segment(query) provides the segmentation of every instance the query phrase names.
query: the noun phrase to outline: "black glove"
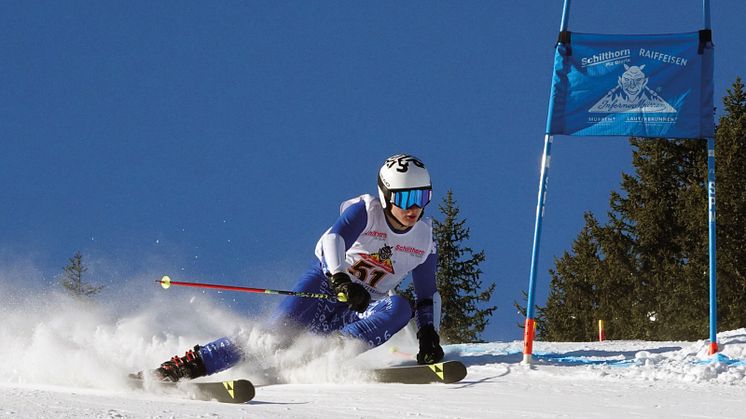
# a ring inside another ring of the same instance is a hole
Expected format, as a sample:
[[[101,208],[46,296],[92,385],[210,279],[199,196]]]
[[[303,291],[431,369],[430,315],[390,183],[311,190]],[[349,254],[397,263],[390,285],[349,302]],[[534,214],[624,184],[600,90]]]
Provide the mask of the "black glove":
[[[345,303],[353,310],[362,313],[367,309],[371,299],[370,295],[366,289],[360,284],[352,281],[349,275],[344,272],[339,272],[334,274],[330,278],[330,283],[336,294],[343,294],[346,300]]]
[[[431,364],[436,363],[442,360],[444,356],[443,350],[439,343],[439,337],[432,324],[428,324],[420,329],[417,334],[417,337],[419,341],[419,352],[417,355],[417,360],[418,364]]]

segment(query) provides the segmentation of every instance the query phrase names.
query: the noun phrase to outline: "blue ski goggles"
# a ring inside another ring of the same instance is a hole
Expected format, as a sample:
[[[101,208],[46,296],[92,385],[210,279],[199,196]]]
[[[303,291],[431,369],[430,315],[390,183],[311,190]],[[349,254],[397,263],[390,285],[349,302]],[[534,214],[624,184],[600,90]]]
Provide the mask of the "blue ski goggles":
[[[423,208],[430,202],[432,194],[432,190],[428,189],[409,189],[407,190],[401,190],[391,191],[391,202],[396,206],[402,209],[408,209],[414,206],[418,206],[419,208]]]

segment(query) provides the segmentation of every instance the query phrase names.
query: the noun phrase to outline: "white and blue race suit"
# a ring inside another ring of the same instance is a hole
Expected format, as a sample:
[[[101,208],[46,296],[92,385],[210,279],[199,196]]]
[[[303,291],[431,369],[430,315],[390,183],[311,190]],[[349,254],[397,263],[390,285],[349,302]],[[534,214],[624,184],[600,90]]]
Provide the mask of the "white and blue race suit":
[[[418,328],[433,323],[434,317],[432,300],[436,292],[435,274],[437,265],[436,247],[433,241],[431,219],[423,218],[410,228],[400,231],[390,225],[379,200],[371,195],[363,195],[341,203],[339,219],[322,235],[316,246],[316,258],[311,268],[300,278],[292,290],[297,292],[334,294],[326,276],[341,271],[346,271],[354,281],[362,284],[371,296],[371,302],[366,311],[361,313],[351,310],[345,303],[313,298],[287,297],[280,304],[273,318],[273,327],[291,327],[320,334],[338,333],[365,341],[371,348],[380,345],[405,326],[414,315]],[[200,352],[209,375],[228,368],[239,362],[242,356],[239,348],[228,338],[222,338],[201,347]],[[411,271],[416,299],[414,309],[405,297],[389,294]]]

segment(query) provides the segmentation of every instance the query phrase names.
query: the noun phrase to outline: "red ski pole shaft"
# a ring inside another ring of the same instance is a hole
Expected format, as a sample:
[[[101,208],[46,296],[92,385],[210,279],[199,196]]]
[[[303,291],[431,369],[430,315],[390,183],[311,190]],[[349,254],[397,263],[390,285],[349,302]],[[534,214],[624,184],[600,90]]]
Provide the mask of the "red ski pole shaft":
[[[340,301],[344,302],[343,293],[337,296],[320,293],[312,293],[288,291],[236,286],[213,284],[189,282],[177,281],[172,281],[169,276],[164,276],[155,282],[160,283],[164,289],[168,289],[171,285],[180,286],[202,288],[222,290],[244,292],[270,294],[293,296],[299,297],[310,298],[327,299],[333,301]]]

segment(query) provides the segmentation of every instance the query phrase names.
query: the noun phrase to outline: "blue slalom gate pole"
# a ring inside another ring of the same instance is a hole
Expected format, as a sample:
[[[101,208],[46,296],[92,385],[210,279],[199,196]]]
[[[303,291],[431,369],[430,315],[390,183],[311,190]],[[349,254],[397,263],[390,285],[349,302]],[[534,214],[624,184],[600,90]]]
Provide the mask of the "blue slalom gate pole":
[[[536,212],[535,225],[532,248],[529,287],[527,298],[526,317],[524,328],[524,341],[523,364],[531,364],[534,337],[535,335],[535,296],[538,268],[540,244],[544,213],[546,202],[550,163],[551,161],[551,148],[554,137],[549,134],[550,130],[549,126],[551,122],[553,113],[553,105],[554,101],[550,98],[548,110],[547,128],[544,140],[544,144]],[[570,7],[571,0],[564,0],[560,31],[566,31],[568,27]]]
[[[708,195],[709,241],[709,288],[710,310],[710,339],[709,354],[712,355],[718,352],[717,335],[717,312],[716,271],[717,267],[716,262],[716,209],[715,186],[715,143],[714,138],[708,138]]]
[[[565,0],[563,6],[563,8],[560,31],[566,31],[568,27],[569,21],[569,14],[570,4],[571,0]]]
[[[540,243],[544,212],[547,194],[547,188],[551,158],[551,146],[554,138],[549,134],[545,134],[542,162],[536,212],[531,261],[529,288],[527,299],[526,318],[524,329],[524,342],[523,363],[531,364],[533,343],[535,332],[535,311],[534,306],[539,257]]]
[[[709,354],[712,355],[718,352],[717,335],[717,291],[716,236],[716,206],[715,183],[715,138],[707,138],[708,160],[708,211],[709,233],[709,284],[710,324],[710,337]],[[703,23],[704,29],[711,30],[710,4],[710,0],[703,0]]]

